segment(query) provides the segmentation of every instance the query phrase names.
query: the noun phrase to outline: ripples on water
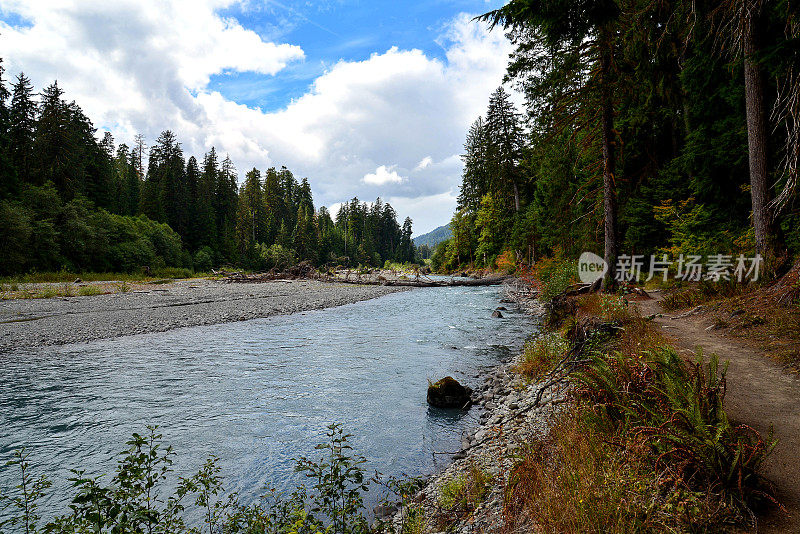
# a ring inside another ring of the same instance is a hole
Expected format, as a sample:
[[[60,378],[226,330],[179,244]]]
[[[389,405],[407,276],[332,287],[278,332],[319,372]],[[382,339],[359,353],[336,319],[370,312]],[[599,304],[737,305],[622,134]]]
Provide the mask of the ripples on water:
[[[449,374],[469,385],[477,386],[476,372],[514,354],[535,325],[531,319],[510,310],[504,320],[489,317],[499,298],[498,288],[429,288],[410,291],[331,309],[243,322],[199,327],[0,355],[0,465],[19,447],[27,447],[34,474],[46,474],[54,484],[42,506],[46,516],[67,511],[65,498],[70,468],[86,469],[89,474],[110,473],[129,435],[153,423],[178,453],[175,468],[182,475],[192,474],[209,455],[219,456],[227,488],[248,497],[258,496],[266,483],[281,489],[292,489],[302,477],[293,472],[294,458],[304,455],[315,457],[314,445],[323,441],[327,423],[341,422],[350,434],[355,451],[368,459],[368,468],[390,475],[430,473],[450,460],[433,452],[458,451],[461,433],[476,423],[478,410],[462,413],[428,408],[425,399],[427,382]],[[16,473],[0,466],[0,490],[16,484]]]

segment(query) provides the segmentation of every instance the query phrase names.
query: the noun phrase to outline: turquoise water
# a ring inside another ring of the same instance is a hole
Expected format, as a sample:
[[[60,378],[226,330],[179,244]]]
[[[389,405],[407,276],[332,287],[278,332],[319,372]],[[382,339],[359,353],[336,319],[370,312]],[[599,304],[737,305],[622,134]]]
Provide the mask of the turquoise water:
[[[449,463],[449,455],[433,453],[458,451],[461,434],[477,422],[477,408],[465,413],[428,408],[425,398],[428,381],[451,375],[468,385],[478,385],[477,372],[512,356],[536,326],[534,320],[511,309],[503,320],[489,317],[499,301],[498,288],[420,288],[331,309],[236,323],[192,328],[0,355],[0,465],[18,448],[27,447],[35,474],[46,474],[55,484],[41,507],[45,517],[66,511],[66,491],[71,467],[97,474],[110,472],[129,434],[154,424],[177,452],[176,473],[189,476],[210,455],[219,456],[227,489],[240,492],[245,500],[259,496],[266,484],[285,490],[294,487],[303,477],[293,472],[294,459],[302,455],[315,456],[314,445],[324,440],[327,423],[340,422],[351,435],[355,451],[367,458],[369,471],[377,469],[388,475],[423,475]],[[0,488],[7,489],[16,483],[15,474],[0,466]]]

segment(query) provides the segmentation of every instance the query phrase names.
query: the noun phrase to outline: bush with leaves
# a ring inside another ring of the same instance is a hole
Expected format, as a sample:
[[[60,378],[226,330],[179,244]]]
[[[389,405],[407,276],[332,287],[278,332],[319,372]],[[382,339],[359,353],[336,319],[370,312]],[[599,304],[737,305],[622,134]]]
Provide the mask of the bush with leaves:
[[[121,454],[113,478],[105,485],[102,477],[86,476],[85,471],[73,470],[72,485],[75,492],[70,505],[70,511],[41,526],[37,503],[51,484],[44,476],[36,478],[30,472],[27,453],[21,449],[7,465],[19,467],[20,482],[13,490],[13,495],[0,493],[0,534],[22,532],[33,534],[44,532],[56,534],[103,533],[164,534],[215,533],[236,534],[360,534],[370,532],[364,512],[363,494],[370,483],[365,479],[364,458],[353,454],[348,441],[351,436],[343,431],[341,425],[330,424],[327,434],[328,441],[317,446],[325,454],[319,459],[300,458],[295,469],[306,475],[312,483],[310,489],[302,485],[286,496],[270,489],[258,502],[245,504],[240,502],[238,494],[225,492],[217,458],[211,457],[192,477],[171,479],[174,450],[164,446],[156,427],[149,427],[146,435],[134,434]],[[198,526],[187,525],[186,517],[203,517]]]
[[[750,427],[732,424],[727,417],[723,404],[725,392],[725,368],[720,369],[718,358],[714,355],[707,362],[700,351],[694,361],[683,361],[672,348],[663,348],[632,357],[616,353],[591,355],[587,366],[575,373],[580,398],[590,401],[599,417],[599,424],[609,424],[616,435],[628,436],[652,449],[659,467],[671,471],[677,484],[685,484],[689,489],[713,492],[722,495],[730,509],[746,514],[755,506],[772,498],[760,473],[763,464],[775,444],[771,437],[764,439]]]

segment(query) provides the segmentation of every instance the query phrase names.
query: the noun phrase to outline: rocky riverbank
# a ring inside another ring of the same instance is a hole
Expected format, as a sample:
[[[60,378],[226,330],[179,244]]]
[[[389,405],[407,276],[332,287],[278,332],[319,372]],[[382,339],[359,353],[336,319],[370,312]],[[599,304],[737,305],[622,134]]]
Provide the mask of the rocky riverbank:
[[[470,434],[462,437],[462,447],[448,468],[432,477],[414,497],[408,508],[396,514],[393,519],[397,530],[413,511],[422,509],[425,522],[424,532],[452,532],[468,534],[503,532],[503,491],[512,472],[518,451],[545,437],[556,413],[567,395],[563,386],[557,385],[543,392],[539,399],[541,384],[529,383],[513,370],[521,355],[513,361],[488,371],[481,384],[473,393],[474,409],[482,410],[478,427]],[[484,485],[479,496],[480,501],[471,513],[465,514],[454,513],[447,497],[456,487],[471,485],[476,473],[480,473]],[[503,302],[517,305],[528,313],[540,314],[542,310],[529,286],[522,284],[507,284]]]
[[[127,292],[98,295],[0,301],[0,353],[41,346],[77,343],[142,333],[161,332],[177,328],[240,321],[338,306],[378,297],[409,288],[328,283],[304,280],[282,281],[261,283],[224,284],[213,280],[191,279],[156,285],[138,286]]]

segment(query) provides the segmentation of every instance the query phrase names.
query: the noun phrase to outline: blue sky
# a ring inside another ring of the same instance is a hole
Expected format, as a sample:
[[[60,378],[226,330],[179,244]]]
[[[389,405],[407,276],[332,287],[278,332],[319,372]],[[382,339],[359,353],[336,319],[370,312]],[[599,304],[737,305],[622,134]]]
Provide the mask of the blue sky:
[[[118,142],[130,143],[139,132],[151,143],[164,128],[176,131],[186,154],[200,157],[212,146],[230,155],[242,176],[251,168],[287,165],[298,177],[309,177],[317,204],[334,208],[354,196],[370,201],[379,196],[392,204],[401,217],[412,216],[416,235],[448,222],[455,206],[462,167],[460,157],[467,128],[485,110],[490,93],[501,84],[511,46],[502,32],[472,21],[473,17],[503,4],[497,0],[439,0],[420,2],[341,0],[309,1],[189,0],[0,0],[0,52],[11,77],[24,70],[38,90],[57,79],[69,99],[76,99],[100,131],[109,130]]]
[[[306,54],[306,61],[288,66],[277,78],[249,72],[219,74],[212,77],[209,87],[239,103],[269,111],[285,107],[292,99],[298,98],[307,92],[309,85],[329,67],[339,61],[361,61],[369,58],[371,54],[384,52],[394,46],[403,49],[420,49],[428,56],[445,61],[446,43],[441,36],[443,28],[459,13],[482,13],[503,5],[503,1],[469,0],[438,0],[418,2],[376,0],[372,1],[348,0],[312,2],[286,0],[232,6],[219,12],[222,16],[235,18],[245,27],[253,30],[266,39],[301,45]]]

